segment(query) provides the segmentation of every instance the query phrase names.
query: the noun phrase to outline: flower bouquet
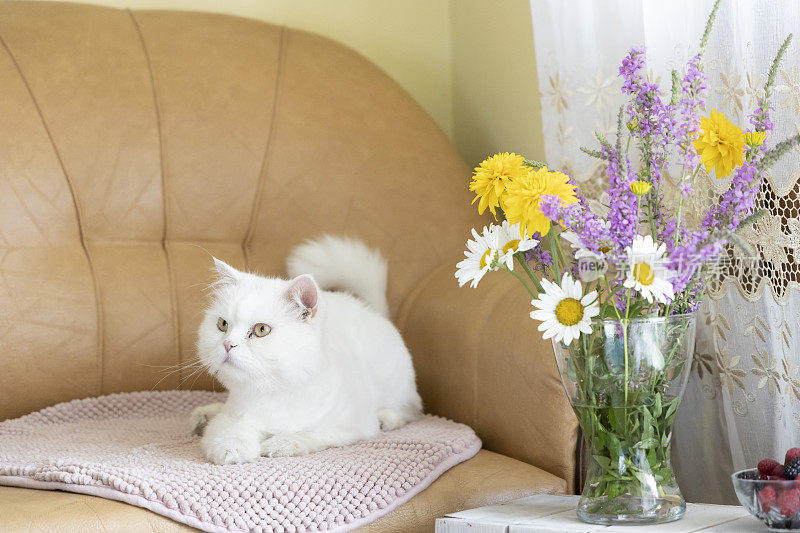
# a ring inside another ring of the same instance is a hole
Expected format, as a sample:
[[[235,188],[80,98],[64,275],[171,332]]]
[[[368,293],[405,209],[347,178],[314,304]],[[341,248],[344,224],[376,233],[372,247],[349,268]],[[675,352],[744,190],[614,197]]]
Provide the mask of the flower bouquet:
[[[580,519],[594,523],[651,523],[675,520],[684,515],[685,505],[670,464],[671,435],[694,349],[695,315],[711,272],[733,258],[732,246],[748,247],[734,232],[761,216],[754,207],[766,170],[799,141],[800,136],[771,144],[770,97],[778,66],[792,36],[783,43],[774,60],[761,98],[745,131],[715,109],[704,112],[704,97],[709,87],[701,59],[720,1],[709,16],[697,55],[689,59],[683,74],[673,70],[670,91],[664,92],[646,78],[644,48],[633,48],[618,69],[629,103],[619,110],[615,140],[596,134],[600,147],[582,151],[603,161],[608,182],[603,201],[588,201],[568,175],[513,153],[501,153],[487,159],[476,168],[470,186],[480,213],[505,214],[503,221],[473,232],[463,259],[457,266],[456,279],[475,288],[487,272],[502,270],[516,277],[532,297],[531,317],[539,322],[538,330],[552,342],[562,380],[579,421],[588,450],[588,471],[578,510]],[[694,225],[683,212],[699,171],[730,179],[730,186]]]

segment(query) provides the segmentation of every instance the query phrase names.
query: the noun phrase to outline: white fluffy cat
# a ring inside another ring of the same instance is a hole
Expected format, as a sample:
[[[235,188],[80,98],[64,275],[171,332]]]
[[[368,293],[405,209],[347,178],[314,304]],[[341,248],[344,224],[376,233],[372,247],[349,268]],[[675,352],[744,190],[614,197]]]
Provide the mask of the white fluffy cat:
[[[219,278],[213,288],[211,303],[200,326],[197,349],[202,364],[230,391],[227,401],[197,408],[191,415],[192,430],[202,434],[201,446],[208,459],[217,464],[255,461],[260,456],[295,456],[374,437],[381,429],[393,430],[421,416],[421,400],[417,392],[411,357],[397,329],[388,319],[388,304],[385,296],[387,269],[384,258],[358,241],[328,236],[298,246],[286,261],[291,280],[264,277],[239,271],[221,261],[214,259]],[[346,289],[359,297],[323,289]]]

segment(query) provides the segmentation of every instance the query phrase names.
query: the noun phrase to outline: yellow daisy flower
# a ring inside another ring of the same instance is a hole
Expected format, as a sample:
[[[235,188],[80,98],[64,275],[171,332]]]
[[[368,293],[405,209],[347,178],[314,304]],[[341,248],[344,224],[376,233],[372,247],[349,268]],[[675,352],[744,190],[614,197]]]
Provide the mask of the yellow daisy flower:
[[[752,147],[757,147],[764,143],[766,133],[762,131],[758,132],[748,132],[744,134],[744,143]]]
[[[694,142],[695,149],[705,166],[706,172],[709,173],[714,170],[717,178],[721,178],[726,176],[743,163],[743,150],[745,142],[742,130],[734,124],[722,113],[713,108],[710,116],[701,118],[701,130],[698,137]]]
[[[634,181],[630,184],[630,188],[633,193],[639,196],[643,196],[649,193],[651,189],[651,184],[647,182],[640,180],[636,180],[638,181]]]
[[[481,215],[488,208],[496,219],[496,208],[500,206],[501,199],[506,189],[511,182],[527,173],[528,169],[524,163],[524,157],[513,153],[501,153],[493,156],[481,162],[474,170],[473,178],[468,189],[476,193],[476,197],[472,203],[480,200],[478,209]]]
[[[550,221],[541,213],[540,208],[541,197],[545,195],[555,195],[565,204],[577,202],[574,185],[568,183],[569,177],[561,172],[553,172],[544,167],[538,170],[529,170],[525,176],[514,180],[507,186],[502,207],[510,224],[519,224],[529,236],[536,232],[543,236],[548,233],[550,226]]]

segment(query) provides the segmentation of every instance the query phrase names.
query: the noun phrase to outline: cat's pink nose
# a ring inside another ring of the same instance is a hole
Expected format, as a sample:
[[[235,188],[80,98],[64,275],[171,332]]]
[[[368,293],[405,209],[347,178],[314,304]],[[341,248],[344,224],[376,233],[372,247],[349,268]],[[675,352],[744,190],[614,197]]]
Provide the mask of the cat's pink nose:
[[[232,344],[230,340],[224,340],[223,343],[223,345],[226,351],[226,353],[230,352],[230,350],[238,345]]]

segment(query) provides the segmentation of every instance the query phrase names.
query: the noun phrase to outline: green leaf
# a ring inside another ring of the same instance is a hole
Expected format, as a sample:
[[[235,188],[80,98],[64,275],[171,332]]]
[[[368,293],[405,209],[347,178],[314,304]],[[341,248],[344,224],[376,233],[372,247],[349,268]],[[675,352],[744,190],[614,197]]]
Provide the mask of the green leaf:
[[[667,412],[664,418],[665,422],[670,420],[670,419],[676,412],[678,408],[680,402],[680,398],[676,398],[668,402]]]
[[[654,437],[650,436],[645,438],[637,443],[635,447],[642,449],[650,449],[654,448],[660,444],[659,440]],[[647,462],[650,462],[649,457]],[[652,433],[652,427],[651,430]]]
[[[643,415],[643,419],[642,424],[644,428],[643,436],[642,440],[650,440],[653,436],[653,418],[650,413],[647,407],[642,407]]]
[[[620,446],[618,438],[612,433],[608,433],[604,436],[606,436],[606,443],[610,454],[612,458],[618,457],[618,453]]]
[[[653,411],[653,415],[656,419],[661,416],[663,410],[661,394],[655,394],[654,399]]]
[[[597,455],[593,456],[594,461],[598,463],[603,469],[607,469],[611,466],[611,461],[609,457]]]
[[[655,464],[657,460],[655,448],[651,449],[647,452],[647,457],[648,463],[652,464],[651,465]]]

